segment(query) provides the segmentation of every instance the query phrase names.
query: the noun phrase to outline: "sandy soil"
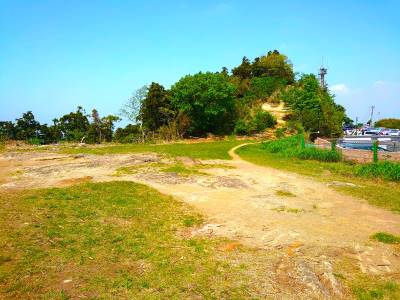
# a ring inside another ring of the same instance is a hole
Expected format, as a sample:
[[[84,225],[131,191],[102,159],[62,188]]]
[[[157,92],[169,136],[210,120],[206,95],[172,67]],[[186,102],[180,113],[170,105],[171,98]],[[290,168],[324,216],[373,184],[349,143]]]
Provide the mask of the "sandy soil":
[[[0,155],[0,189],[37,188],[41,187],[64,186],[89,181],[129,180],[145,184],[190,204],[207,217],[207,224],[191,233],[222,236],[234,239],[248,246],[268,250],[278,251],[281,255],[274,271],[275,280],[284,280],[288,285],[295,284],[302,285],[314,295],[323,298],[339,298],[343,296],[343,289],[333,274],[335,265],[345,258],[353,262],[363,273],[376,275],[399,274],[400,268],[400,253],[393,246],[371,241],[370,236],[377,232],[382,231],[400,235],[400,216],[385,210],[370,206],[366,202],[338,193],[325,184],[303,176],[270,168],[261,167],[242,160],[235,153],[236,147],[230,151],[233,161],[203,161],[179,158],[187,166],[197,166],[203,164],[211,164],[216,166],[200,170],[206,175],[199,174],[188,176],[182,176],[178,174],[161,172],[157,165],[172,163],[168,159],[152,154],[136,154],[96,156],[92,155],[64,155],[46,152],[10,152]],[[115,170],[123,166],[138,166],[132,174],[120,174],[116,176]]]

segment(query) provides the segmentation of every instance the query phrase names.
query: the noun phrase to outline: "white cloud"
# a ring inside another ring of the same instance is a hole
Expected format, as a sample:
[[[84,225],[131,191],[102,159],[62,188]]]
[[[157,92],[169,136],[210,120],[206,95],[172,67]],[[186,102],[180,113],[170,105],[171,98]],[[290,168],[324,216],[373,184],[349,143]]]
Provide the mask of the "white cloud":
[[[346,108],[347,112],[352,118],[359,117],[359,120],[365,122],[369,117],[371,105],[375,106],[376,118],[392,117],[399,118],[400,116],[400,82],[394,82],[379,80],[362,87],[352,87],[342,83],[330,86],[330,90],[336,95],[336,101]]]
[[[350,90],[345,84],[341,83],[342,84],[337,84],[330,87],[330,89],[333,93],[338,94],[348,94]]]

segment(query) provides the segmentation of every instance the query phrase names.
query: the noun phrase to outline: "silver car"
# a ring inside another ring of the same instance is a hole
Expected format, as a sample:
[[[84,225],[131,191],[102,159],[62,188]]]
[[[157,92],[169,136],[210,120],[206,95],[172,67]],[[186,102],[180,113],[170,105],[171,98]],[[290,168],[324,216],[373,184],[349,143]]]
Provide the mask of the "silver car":
[[[400,136],[400,130],[398,129],[391,129],[390,131],[389,129],[388,135],[391,136]]]

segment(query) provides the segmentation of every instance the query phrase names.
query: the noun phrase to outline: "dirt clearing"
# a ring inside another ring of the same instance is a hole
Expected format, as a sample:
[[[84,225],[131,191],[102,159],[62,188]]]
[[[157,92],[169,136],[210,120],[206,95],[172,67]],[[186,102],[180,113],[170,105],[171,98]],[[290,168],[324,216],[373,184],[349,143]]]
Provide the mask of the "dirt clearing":
[[[279,255],[273,271],[274,280],[285,282],[288,286],[299,283],[320,297],[342,297],[344,292],[335,274],[341,271],[335,270],[344,261],[349,261],[362,273],[370,275],[383,275],[398,276],[400,269],[400,253],[398,248],[371,240],[370,236],[377,232],[389,232],[400,236],[400,216],[385,210],[370,206],[365,202],[336,192],[327,185],[303,176],[270,168],[261,167],[242,160],[235,154],[234,149],[229,152],[234,160],[194,160],[186,158],[173,159],[154,154],[80,155],[69,155],[45,152],[10,152],[0,155],[0,189],[6,190],[73,185],[82,182],[91,181],[95,182],[121,180],[128,180],[145,184],[192,205],[207,218],[207,225],[186,234],[193,235],[200,234],[228,237],[246,245],[260,249],[278,251]],[[199,172],[181,173],[182,168],[190,168]],[[180,168],[165,168],[179,163]]]

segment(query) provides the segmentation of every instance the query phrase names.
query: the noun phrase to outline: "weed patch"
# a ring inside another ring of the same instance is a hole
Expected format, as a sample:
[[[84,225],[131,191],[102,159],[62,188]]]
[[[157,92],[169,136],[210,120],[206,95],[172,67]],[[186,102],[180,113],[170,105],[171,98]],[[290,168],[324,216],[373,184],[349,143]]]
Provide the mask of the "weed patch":
[[[400,242],[400,237],[390,234],[382,232],[378,232],[372,236],[372,238],[380,242],[388,244],[399,244]]]
[[[289,191],[285,190],[277,190],[276,193],[277,196],[288,197],[296,197],[296,195]]]

